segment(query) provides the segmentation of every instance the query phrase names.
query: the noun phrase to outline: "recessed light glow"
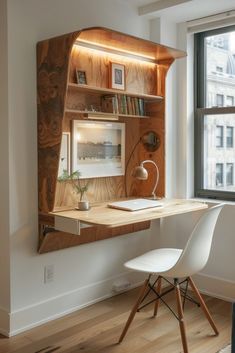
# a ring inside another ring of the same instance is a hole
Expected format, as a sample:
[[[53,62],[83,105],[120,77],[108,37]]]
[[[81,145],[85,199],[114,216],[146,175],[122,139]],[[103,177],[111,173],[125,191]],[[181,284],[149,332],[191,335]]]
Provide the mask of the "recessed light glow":
[[[93,55],[99,56],[103,56],[108,58],[111,60],[116,60],[120,61],[120,57],[122,61],[123,62],[135,62],[139,64],[142,64],[147,65],[152,67],[156,65],[156,63],[154,59],[150,57],[140,56],[139,54],[131,52],[121,50],[105,46],[101,46],[93,44],[84,41],[78,40],[80,41],[76,41],[74,47],[79,49],[79,51],[83,51],[87,53],[91,53]]]

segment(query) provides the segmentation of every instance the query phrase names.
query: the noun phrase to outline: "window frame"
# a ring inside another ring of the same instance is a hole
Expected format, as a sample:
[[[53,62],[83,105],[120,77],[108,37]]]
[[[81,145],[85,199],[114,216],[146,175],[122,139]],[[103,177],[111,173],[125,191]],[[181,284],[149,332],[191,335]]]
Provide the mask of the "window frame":
[[[234,127],[232,126],[227,125],[226,128],[226,148],[234,148]],[[232,142],[230,146],[228,143],[228,138],[231,139],[231,143]],[[228,137],[228,131],[231,131],[232,132],[230,137],[230,134]]]
[[[216,136],[215,147],[218,148],[223,148],[224,146],[224,126],[222,125],[216,125]],[[220,136],[218,136],[217,132],[218,130],[219,129],[221,133]],[[218,141],[218,137],[220,142],[219,146],[217,143]],[[227,135],[226,136],[227,138]]]
[[[224,105],[224,95],[219,93],[217,93],[216,96],[216,106],[219,107],[223,107]],[[221,98],[222,104],[218,104],[219,98]]]
[[[226,187],[227,186],[233,185],[234,181],[234,163],[227,162],[226,165],[225,169],[226,168],[225,172],[226,176],[225,174],[226,181],[225,179],[226,183]],[[231,177],[232,182],[230,183],[228,183],[228,166],[229,166],[233,167],[230,169],[232,170]]]
[[[221,28],[194,34],[194,114],[195,117],[194,122],[194,183],[194,191],[195,197],[218,199],[224,200],[235,201],[235,192],[220,190],[205,189],[203,186],[204,176],[203,172],[204,170],[204,157],[203,153],[204,149],[204,117],[210,115],[235,114],[235,106],[223,107],[212,107],[210,108],[206,107],[206,85],[205,72],[206,68],[205,53],[204,41],[206,37],[225,33],[235,31],[235,25]],[[227,142],[227,140],[223,142]]]

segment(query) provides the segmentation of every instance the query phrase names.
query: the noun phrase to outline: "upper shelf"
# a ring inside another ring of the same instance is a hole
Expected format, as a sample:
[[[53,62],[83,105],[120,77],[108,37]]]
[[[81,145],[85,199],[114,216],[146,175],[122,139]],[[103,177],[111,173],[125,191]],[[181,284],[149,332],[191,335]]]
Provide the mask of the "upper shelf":
[[[90,44],[94,44],[100,47],[116,51],[121,51],[123,55],[128,54],[132,54],[137,56],[144,57],[148,59],[157,64],[163,61],[172,61],[177,58],[186,57],[186,52],[169,47],[147,40],[105,28],[101,27],[92,27],[80,31],[76,40],[79,42]]]
[[[84,84],[81,84],[69,83],[68,87],[71,89],[74,89],[80,91],[84,91],[97,94],[118,94],[125,95],[133,97],[143,98],[145,100],[150,101],[154,101],[163,100],[163,97],[154,95],[143,94],[139,94],[126,91],[112,89],[100,87],[92,86]]]

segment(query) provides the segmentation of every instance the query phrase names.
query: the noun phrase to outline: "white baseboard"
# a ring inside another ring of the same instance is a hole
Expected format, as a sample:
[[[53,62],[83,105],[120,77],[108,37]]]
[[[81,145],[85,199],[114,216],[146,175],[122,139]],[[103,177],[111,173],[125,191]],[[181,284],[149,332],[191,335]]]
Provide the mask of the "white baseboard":
[[[201,274],[194,275],[193,278],[194,278],[198,288],[202,293],[227,301],[234,302],[235,300],[235,282],[221,278],[205,275],[207,274],[199,273]]]
[[[112,286],[115,281],[119,279],[126,279],[130,281],[131,285],[128,290],[140,285],[145,278],[143,274],[136,272],[127,272],[114,277],[71,291],[64,293],[63,294],[21,309],[13,312],[10,315],[10,329],[7,331],[9,319],[8,313],[0,308],[0,332],[5,335],[10,337],[47,322],[58,318],[105,299],[115,295],[112,291]],[[230,281],[219,278],[213,277],[203,274],[198,274],[194,276],[196,284],[201,292],[227,301],[234,301],[235,286],[235,282]]]
[[[10,315],[10,331],[4,334],[10,337],[47,322],[66,315],[82,308],[103,300],[116,294],[112,292],[112,284],[118,279],[125,279],[129,280],[131,284],[128,290],[140,285],[144,279],[143,274],[135,272],[127,272],[114,277],[72,291],[64,293],[63,294],[21,309],[13,312]]]

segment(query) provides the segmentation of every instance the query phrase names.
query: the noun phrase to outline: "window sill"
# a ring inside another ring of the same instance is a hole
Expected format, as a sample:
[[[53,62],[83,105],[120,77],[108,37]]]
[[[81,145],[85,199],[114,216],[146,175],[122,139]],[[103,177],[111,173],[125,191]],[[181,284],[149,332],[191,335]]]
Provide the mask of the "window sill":
[[[218,204],[223,203],[227,205],[235,206],[235,201],[221,200],[217,199],[205,198],[196,197],[193,197],[189,199],[192,200],[203,202],[210,204]]]

